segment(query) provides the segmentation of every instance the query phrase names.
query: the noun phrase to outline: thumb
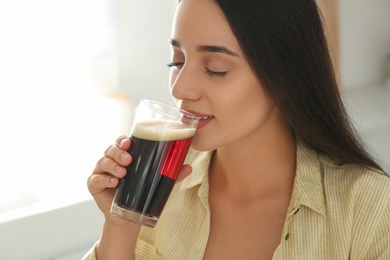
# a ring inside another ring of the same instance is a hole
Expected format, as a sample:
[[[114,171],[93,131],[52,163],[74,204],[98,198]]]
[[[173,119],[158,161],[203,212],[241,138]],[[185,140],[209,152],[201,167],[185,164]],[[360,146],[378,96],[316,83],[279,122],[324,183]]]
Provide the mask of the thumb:
[[[179,182],[183,180],[187,177],[192,173],[192,167],[190,165],[186,164],[184,164],[181,168],[181,169],[177,178],[176,182]]]

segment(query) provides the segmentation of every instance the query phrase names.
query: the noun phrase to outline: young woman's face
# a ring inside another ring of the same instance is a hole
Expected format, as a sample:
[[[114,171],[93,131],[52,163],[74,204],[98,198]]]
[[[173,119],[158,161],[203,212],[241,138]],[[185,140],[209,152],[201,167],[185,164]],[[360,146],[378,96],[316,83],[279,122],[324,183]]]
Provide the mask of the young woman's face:
[[[198,130],[193,140],[192,147],[197,150],[212,150],[239,142],[244,142],[254,136],[264,136],[272,128],[271,124],[280,121],[272,119],[277,113],[273,102],[264,92],[260,82],[249,65],[221,9],[213,0],[182,0],[176,11],[173,24],[171,39],[172,55],[170,81],[170,92],[180,107],[202,117]]]

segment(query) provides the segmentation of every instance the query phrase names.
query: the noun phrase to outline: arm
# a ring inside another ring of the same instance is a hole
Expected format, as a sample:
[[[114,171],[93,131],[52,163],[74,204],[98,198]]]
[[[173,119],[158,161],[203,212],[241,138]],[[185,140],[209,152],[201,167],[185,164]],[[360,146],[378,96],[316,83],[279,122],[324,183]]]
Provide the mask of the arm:
[[[114,197],[116,187],[120,178],[124,177],[126,173],[125,167],[131,163],[131,156],[126,152],[130,146],[130,139],[123,136],[117,139],[116,145],[112,145],[106,150],[104,155],[98,162],[92,174],[88,179],[88,188],[99,208],[103,212],[105,219],[102,234],[100,239],[96,244],[95,248],[88,253],[84,259],[95,260],[100,260],[113,259],[117,260],[124,259],[129,260],[135,258],[135,247],[140,229],[140,225],[112,216],[110,213],[111,204]],[[188,176],[192,171],[191,165],[183,165],[177,180],[177,182]]]
[[[108,222],[104,222],[103,231],[100,240],[97,245],[96,250],[97,259],[100,260],[110,259],[121,260],[129,260],[134,259],[135,253],[135,247],[140,228],[140,226],[136,224],[129,222],[122,225],[114,224],[109,224]]]
[[[116,145],[111,145],[105,152],[103,157],[99,160],[92,174],[88,179],[88,188],[99,208],[104,215],[105,220],[101,237],[95,248],[96,259],[100,260],[113,259],[118,260],[125,259],[127,260],[134,259],[136,241],[140,230],[140,226],[125,220],[115,217],[110,214],[110,207],[115,193],[115,189],[118,184],[119,178],[125,177],[126,171],[125,166],[130,165],[132,158],[126,151],[130,146],[130,138],[122,136],[116,140]]]

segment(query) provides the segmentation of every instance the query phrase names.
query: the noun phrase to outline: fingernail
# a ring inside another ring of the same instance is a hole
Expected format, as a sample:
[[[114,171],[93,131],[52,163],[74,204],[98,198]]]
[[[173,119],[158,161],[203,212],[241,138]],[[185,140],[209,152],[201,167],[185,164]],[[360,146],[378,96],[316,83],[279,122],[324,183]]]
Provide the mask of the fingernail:
[[[122,153],[120,157],[121,161],[123,162],[127,161],[130,157],[131,156],[127,153]]]
[[[124,173],[122,172],[126,170],[122,167],[118,166],[117,166],[115,168],[116,173],[120,174]]]
[[[121,148],[126,141],[126,139],[122,139],[120,142],[120,146]]]
[[[114,178],[110,178],[109,181],[110,183],[114,183],[116,179]]]

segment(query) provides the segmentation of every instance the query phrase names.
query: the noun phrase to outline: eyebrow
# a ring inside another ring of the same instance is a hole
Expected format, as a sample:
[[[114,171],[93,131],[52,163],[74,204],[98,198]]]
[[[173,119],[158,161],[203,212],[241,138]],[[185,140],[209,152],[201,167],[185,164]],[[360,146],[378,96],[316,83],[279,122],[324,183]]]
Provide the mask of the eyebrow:
[[[240,56],[231,50],[223,46],[211,45],[201,45],[199,46],[198,47],[198,51],[202,52],[221,53],[226,54],[230,56],[238,57]],[[169,42],[171,46],[175,47],[180,48],[180,43],[176,40],[171,38]]]

